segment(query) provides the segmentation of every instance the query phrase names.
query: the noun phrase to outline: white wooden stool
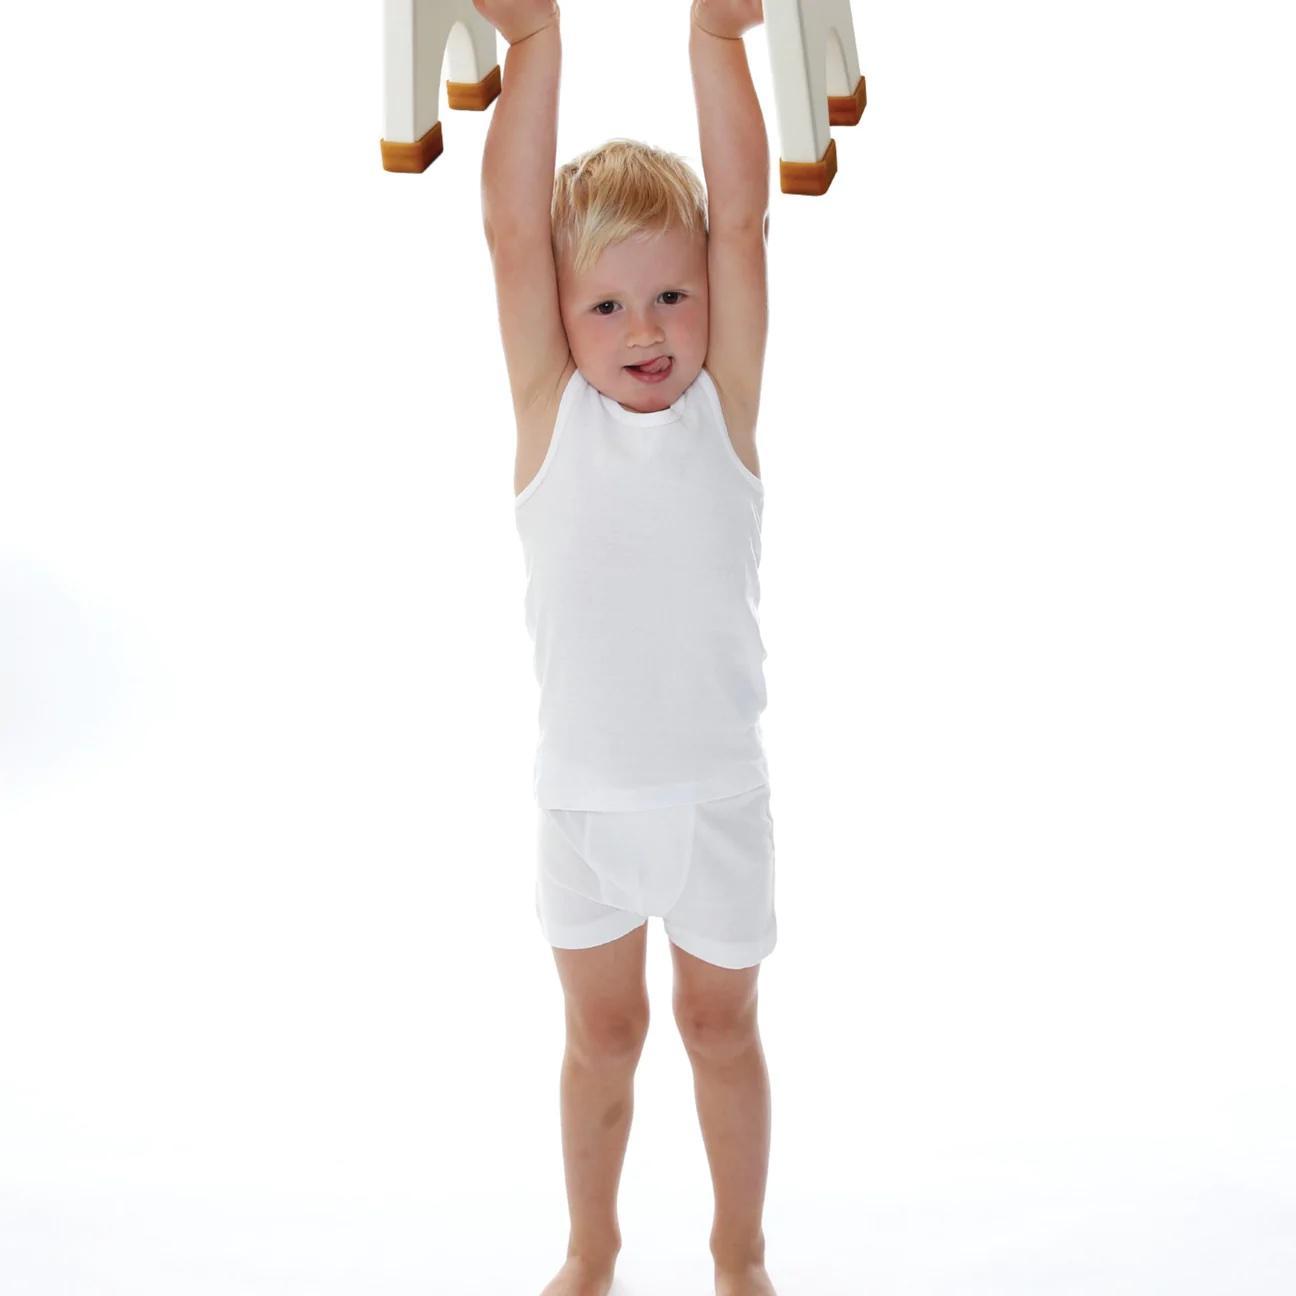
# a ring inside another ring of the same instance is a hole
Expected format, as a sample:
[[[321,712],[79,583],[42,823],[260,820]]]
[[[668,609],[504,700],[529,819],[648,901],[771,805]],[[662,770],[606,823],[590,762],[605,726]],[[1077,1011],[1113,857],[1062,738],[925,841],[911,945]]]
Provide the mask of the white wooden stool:
[[[439,78],[444,59],[449,59],[448,106],[452,109],[482,111],[501,93],[501,78],[495,28],[477,13],[470,0],[385,0],[384,78],[385,114],[381,151],[384,170],[422,173],[443,150],[439,105]],[[857,125],[866,105],[865,79],[860,72],[849,0],[764,0],[763,9],[770,55],[780,141],[780,188],[783,193],[823,195],[837,172],[836,148],[829,127]]]

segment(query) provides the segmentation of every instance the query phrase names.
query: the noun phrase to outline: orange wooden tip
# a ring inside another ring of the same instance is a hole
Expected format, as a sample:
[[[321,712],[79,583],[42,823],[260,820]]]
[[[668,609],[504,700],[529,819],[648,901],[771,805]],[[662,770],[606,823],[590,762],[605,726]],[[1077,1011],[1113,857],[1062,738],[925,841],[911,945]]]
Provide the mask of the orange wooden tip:
[[[807,163],[788,162],[780,159],[779,166],[781,191],[788,194],[821,195],[827,191],[837,170],[835,141],[830,139],[827,149],[822,159],[817,162]]]
[[[853,93],[845,96],[828,96],[829,121],[830,125],[852,126],[858,124],[866,105],[866,93],[865,78],[861,75]]]

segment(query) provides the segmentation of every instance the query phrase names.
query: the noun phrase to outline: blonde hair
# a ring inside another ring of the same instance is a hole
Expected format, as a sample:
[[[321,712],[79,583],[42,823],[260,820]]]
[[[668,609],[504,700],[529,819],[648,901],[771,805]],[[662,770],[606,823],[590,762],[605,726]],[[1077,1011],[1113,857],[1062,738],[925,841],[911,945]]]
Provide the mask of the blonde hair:
[[[638,233],[656,234],[677,226],[692,232],[707,232],[707,195],[701,179],[681,156],[636,140],[616,138],[584,152],[564,164],[556,171],[551,202],[551,230],[555,260],[568,253],[578,274],[592,267],[606,248]]]

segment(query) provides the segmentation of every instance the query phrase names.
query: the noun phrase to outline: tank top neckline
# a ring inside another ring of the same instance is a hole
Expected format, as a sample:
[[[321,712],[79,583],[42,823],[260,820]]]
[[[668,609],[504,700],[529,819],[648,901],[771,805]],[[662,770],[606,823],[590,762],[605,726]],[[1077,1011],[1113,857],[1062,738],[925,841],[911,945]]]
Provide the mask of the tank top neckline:
[[[626,410],[619,402],[608,396],[599,389],[589,384],[598,396],[606,412],[613,418],[622,423],[633,426],[654,426],[680,421],[682,417],[680,410],[684,400],[683,394],[665,410],[647,412]]]

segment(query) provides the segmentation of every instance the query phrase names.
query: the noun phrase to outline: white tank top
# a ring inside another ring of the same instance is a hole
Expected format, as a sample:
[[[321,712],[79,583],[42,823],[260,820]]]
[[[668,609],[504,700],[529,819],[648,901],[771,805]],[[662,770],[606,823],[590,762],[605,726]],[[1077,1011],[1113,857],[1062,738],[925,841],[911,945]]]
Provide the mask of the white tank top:
[[[705,368],[669,409],[648,413],[626,410],[575,371],[563,391],[549,448],[537,474],[515,498],[515,517],[526,560],[525,615],[540,689],[539,737],[534,766],[534,791],[540,807],[603,810],[645,809],[734,795],[769,781],[759,718],[766,704],[763,662],[766,655],[758,623],[763,482],[743,465],[729,440],[716,387]]]

